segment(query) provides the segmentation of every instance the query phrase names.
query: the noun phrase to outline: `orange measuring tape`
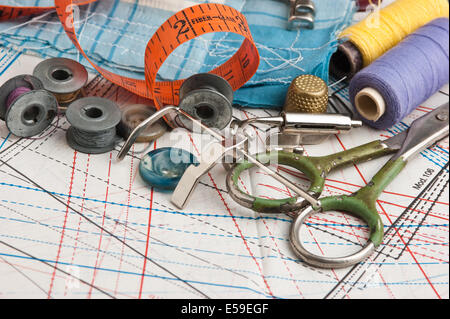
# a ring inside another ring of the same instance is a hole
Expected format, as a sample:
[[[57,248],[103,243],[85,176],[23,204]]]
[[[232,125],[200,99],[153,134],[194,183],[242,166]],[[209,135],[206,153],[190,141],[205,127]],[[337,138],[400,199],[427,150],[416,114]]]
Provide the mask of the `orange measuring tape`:
[[[39,14],[56,9],[55,5],[54,7],[24,7],[10,6],[0,5],[0,21],[11,20],[24,16],[28,16],[32,15]],[[72,0],[72,6],[83,5],[94,2],[98,0]],[[57,2],[59,1],[54,1]]]
[[[50,10],[56,10],[65,31],[79,51],[104,78],[140,96],[153,100],[156,108],[160,109],[163,105],[179,105],[179,89],[184,80],[157,82],[156,77],[159,69],[170,54],[183,43],[207,33],[220,32],[229,32],[238,34],[244,37],[243,43],[236,53],[226,62],[209,72],[220,76],[227,80],[235,91],[246,83],[255,73],[259,65],[259,55],[245,18],[240,12],[231,7],[225,5],[209,3],[196,5],[185,9],[175,14],[160,26],[148,43],[145,52],[145,80],[141,80],[120,76],[104,69],[93,63],[82,49],[75,33],[73,17],[73,10],[75,6],[87,4],[98,0],[55,0],[55,7],[28,7],[0,6],[0,21],[13,19],[23,16],[43,13]]]

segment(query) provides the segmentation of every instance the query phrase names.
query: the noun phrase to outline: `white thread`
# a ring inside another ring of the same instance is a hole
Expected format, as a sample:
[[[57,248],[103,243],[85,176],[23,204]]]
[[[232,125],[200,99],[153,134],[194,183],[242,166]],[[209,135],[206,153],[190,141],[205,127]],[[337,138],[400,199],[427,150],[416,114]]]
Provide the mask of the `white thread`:
[[[35,17],[28,21],[24,23],[17,25],[11,27],[7,29],[0,32],[0,34],[3,33],[8,32],[17,28],[22,27],[37,21],[38,20],[48,15],[53,12],[49,11],[51,12],[46,12],[36,17]]]
[[[294,40],[289,48],[275,48],[278,50],[284,50],[295,54],[296,57],[289,59],[284,58],[270,47],[257,43],[256,42],[258,48],[266,51],[278,57],[269,57],[261,56],[261,59],[271,67],[257,72],[260,73],[267,73],[278,70],[285,69],[290,66],[298,69],[304,72],[304,69],[296,65],[303,60],[301,52],[303,50],[318,50],[327,46],[334,41],[330,41],[318,48],[294,48],[295,43],[299,40],[300,32],[298,31]],[[200,38],[197,39],[208,52],[209,56],[227,59],[232,55],[223,55],[227,52],[233,53],[238,49],[224,44],[222,42],[241,42],[238,40],[226,40],[227,34],[225,34],[221,39],[215,40],[207,40]],[[155,27],[122,19],[115,17],[106,16],[105,14],[97,13],[93,13],[85,19],[78,22],[78,23],[85,22],[88,26],[92,26],[104,31],[114,33],[134,40],[145,44],[145,41],[127,34],[123,35],[116,31],[110,29],[105,29],[94,23],[90,23],[87,21],[97,15],[105,17],[106,19],[119,21],[128,23],[132,25],[141,26],[145,26],[150,29],[157,29]],[[117,44],[112,44],[101,41],[95,41],[95,39],[85,36],[84,37],[100,44],[114,46],[118,48],[123,49],[122,54],[126,52],[131,52],[138,55],[142,55],[143,54]],[[186,57],[175,53],[173,53],[174,56],[179,57],[190,62],[198,63],[200,66],[211,67],[216,67],[221,63],[218,63],[211,65],[195,60],[190,60]],[[278,81],[275,79],[265,79],[267,80],[255,81],[252,83],[260,83],[270,81]],[[178,66],[170,63],[166,63],[167,65],[175,68],[176,69],[182,69]],[[278,61],[283,62],[278,65],[275,65],[269,61]],[[212,43],[216,43],[215,48],[207,50]],[[342,20],[346,15],[335,19],[336,20]],[[60,22],[54,22],[48,21],[49,24],[56,24]],[[239,11],[245,6],[246,2],[245,0]],[[34,22],[45,23],[41,21],[30,21],[30,23]],[[194,70],[187,69],[187,71],[194,72]],[[219,48],[224,48],[224,50],[219,50]],[[117,63],[112,64],[117,66]],[[83,31],[80,35],[82,36]]]
[[[261,69],[257,72],[270,72],[274,68],[278,68],[281,66],[275,66],[268,61],[270,60],[277,61],[281,61],[285,64],[287,64],[286,67],[290,65],[304,72],[304,69],[293,64],[298,62],[302,60],[301,53],[296,50],[290,52],[295,52],[300,55],[296,58],[290,59],[290,60],[283,58],[273,50],[266,46],[260,45],[256,43],[257,47],[262,48],[270,52],[275,55],[279,56],[279,58],[273,58],[261,56],[262,60],[267,61],[265,62],[273,68],[269,69]],[[114,47],[124,50],[143,57],[143,53],[128,48],[117,44],[96,40],[95,38],[91,37],[85,35],[84,38],[95,42],[102,45]],[[210,67],[214,68],[221,64],[220,62],[213,64],[208,64],[195,60],[191,60],[184,56],[176,53],[171,54],[175,56],[181,58],[190,62],[194,62],[206,67]],[[211,56],[216,57],[221,57],[223,60],[228,59],[232,56],[230,55],[218,55],[210,54]],[[165,64],[169,65],[178,69],[182,69],[181,67],[176,65],[165,62]],[[229,48],[233,53],[238,49],[231,47],[225,45],[220,45]],[[46,30],[51,33],[59,34],[59,32],[52,30]],[[196,72],[195,70],[183,68],[191,72]],[[30,26],[38,29],[40,27],[35,26]],[[321,48],[317,48],[313,50],[317,50]],[[114,65],[118,65],[116,62]],[[138,41],[138,39],[135,40]]]

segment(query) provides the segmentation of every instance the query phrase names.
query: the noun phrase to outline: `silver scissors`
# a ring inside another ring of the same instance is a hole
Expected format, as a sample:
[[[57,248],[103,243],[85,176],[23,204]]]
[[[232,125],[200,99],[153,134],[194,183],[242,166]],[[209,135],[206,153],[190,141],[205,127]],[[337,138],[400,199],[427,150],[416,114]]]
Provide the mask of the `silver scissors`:
[[[252,162],[245,162],[235,165],[229,172],[226,181],[230,196],[237,202],[256,211],[267,213],[284,213],[296,211],[290,233],[290,243],[295,253],[307,263],[314,266],[324,268],[344,268],[360,262],[366,258],[381,244],[384,234],[383,223],[376,209],[376,200],[383,190],[390,184],[406,165],[409,159],[413,156],[449,135],[449,102],[443,105],[414,121],[408,130],[384,141],[376,141],[342,152],[322,157],[309,157],[282,151],[278,152],[257,154],[255,158],[261,161],[267,162],[267,157],[278,158],[278,163],[290,166],[304,172],[307,177],[311,179],[311,185],[307,193],[315,199],[320,197],[323,189],[326,177],[331,170],[346,165],[370,160],[374,158],[389,154],[396,153],[381,169],[366,186],[349,196],[333,196],[321,198],[314,202],[304,198],[293,189],[299,196],[284,199],[272,200],[251,196],[240,190],[237,182],[240,174],[245,170],[253,166]],[[310,215],[330,210],[339,210],[363,219],[368,225],[370,229],[370,237],[363,249],[354,254],[343,257],[326,257],[313,254],[304,248],[300,238],[300,229]]]

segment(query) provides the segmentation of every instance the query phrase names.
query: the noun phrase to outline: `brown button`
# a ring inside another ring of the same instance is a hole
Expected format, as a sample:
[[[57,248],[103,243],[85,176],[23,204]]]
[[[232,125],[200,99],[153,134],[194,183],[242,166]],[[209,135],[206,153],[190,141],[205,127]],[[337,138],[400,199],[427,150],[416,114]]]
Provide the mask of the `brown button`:
[[[327,111],[328,101],[328,88],[325,82],[319,77],[312,75],[301,75],[293,80],[289,88],[284,107],[284,112],[309,113],[324,113]]]
[[[136,105],[125,106],[122,110],[122,116],[121,121],[118,127],[118,132],[123,138],[127,139],[133,130],[142,122],[149,117],[153,115],[157,111],[152,107],[147,105],[141,104],[134,104]],[[153,141],[160,137],[167,132],[168,128],[163,118],[152,125],[147,127],[139,136],[136,140],[136,142],[144,143]]]

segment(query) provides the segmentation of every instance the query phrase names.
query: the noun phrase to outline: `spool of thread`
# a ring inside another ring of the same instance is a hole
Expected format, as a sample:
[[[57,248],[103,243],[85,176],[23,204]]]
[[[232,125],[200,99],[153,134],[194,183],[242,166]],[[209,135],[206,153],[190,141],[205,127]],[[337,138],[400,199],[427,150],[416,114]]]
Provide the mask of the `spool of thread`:
[[[75,100],[83,93],[82,88],[86,85],[88,78],[88,73],[84,66],[73,60],[65,58],[51,58],[43,61],[38,64],[33,71],[33,75],[41,80],[45,89],[55,95],[60,105],[67,105]]]
[[[72,127],[71,136],[74,142],[82,145],[85,147],[96,149],[107,147],[116,139],[116,133],[115,129],[111,129],[92,132],[93,131],[88,131]]]
[[[179,94],[180,98],[179,108],[187,113],[207,126],[212,128],[216,128],[220,130],[226,127],[230,122],[232,118],[232,104],[234,93],[232,88],[228,81],[220,76],[210,73],[202,73],[191,76],[185,80],[180,88]],[[191,129],[192,125],[190,120],[183,116],[180,118],[181,126]]]
[[[119,107],[113,102],[107,99],[98,97],[82,98],[71,103],[68,108],[66,113],[66,117],[71,126],[67,131],[66,138],[69,145],[74,149],[80,152],[88,154],[100,154],[108,152],[114,149],[114,148],[120,140],[116,133],[116,127],[120,121],[121,117],[121,113]]]
[[[331,57],[330,66],[330,72],[339,79],[343,77],[352,78],[354,74],[374,61],[405,38],[405,37],[436,18],[445,17],[449,17],[449,7],[448,0],[397,0],[388,6],[370,15],[365,19],[354,25],[347,28],[341,33],[340,38],[347,38],[347,41],[339,45],[335,54]]]
[[[397,123],[438,90],[449,81],[449,18],[439,18],[420,28],[415,32],[407,37],[400,43],[366,68],[356,74],[351,81],[349,91],[351,101],[364,122],[373,127],[380,129],[386,129]]]
[[[8,95],[8,97],[6,103],[6,107],[8,110],[13,103],[18,98],[24,94],[32,91],[30,88],[26,87],[19,87],[15,89]]]
[[[54,96],[50,93],[42,89],[42,84],[40,80],[30,75],[17,75],[5,82],[0,88],[0,119],[4,120],[10,132],[16,136],[28,138],[42,133],[51,123],[57,114],[57,102]]]

